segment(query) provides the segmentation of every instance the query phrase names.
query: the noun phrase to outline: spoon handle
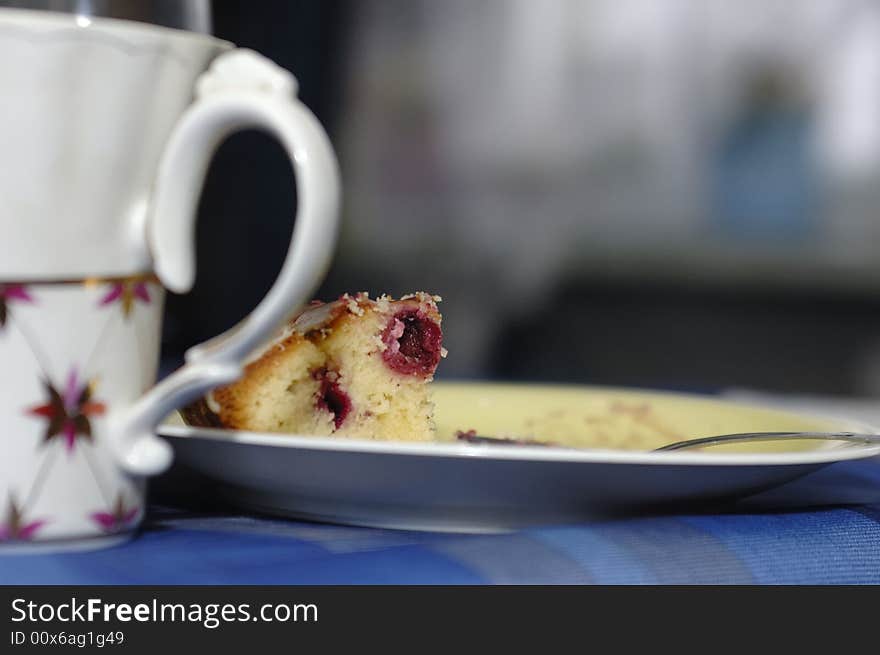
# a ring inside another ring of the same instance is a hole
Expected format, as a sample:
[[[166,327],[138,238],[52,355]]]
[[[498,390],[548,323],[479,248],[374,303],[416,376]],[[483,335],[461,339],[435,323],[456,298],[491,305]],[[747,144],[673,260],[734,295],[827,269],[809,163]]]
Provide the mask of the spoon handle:
[[[865,444],[880,444],[880,435],[848,432],[754,432],[712,436],[686,440],[673,443],[657,448],[654,452],[679,450],[728,443],[762,441],[771,441],[809,439],[817,439],[837,441],[850,441]]]

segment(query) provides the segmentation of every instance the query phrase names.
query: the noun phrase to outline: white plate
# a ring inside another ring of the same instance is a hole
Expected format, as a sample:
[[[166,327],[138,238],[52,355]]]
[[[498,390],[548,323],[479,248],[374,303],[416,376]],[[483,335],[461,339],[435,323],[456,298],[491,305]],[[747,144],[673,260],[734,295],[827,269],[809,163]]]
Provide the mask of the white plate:
[[[534,447],[466,444],[456,442],[420,443],[266,434],[183,426],[178,419],[167,422],[159,432],[173,444],[179,474],[196,475],[218,495],[239,507],[299,518],[366,526],[459,531],[495,531],[536,524],[574,522],[610,512],[648,509],[672,503],[709,502],[745,496],[786,482],[833,462],[878,455],[880,447],[834,442],[787,442],[718,448],[703,452],[652,453],[647,450],[679,438],[758,430],[871,430],[865,423],[809,416],[688,395],[583,387],[434,383],[438,434],[448,440],[456,429],[474,429],[481,434],[527,434],[600,447],[575,450]]]

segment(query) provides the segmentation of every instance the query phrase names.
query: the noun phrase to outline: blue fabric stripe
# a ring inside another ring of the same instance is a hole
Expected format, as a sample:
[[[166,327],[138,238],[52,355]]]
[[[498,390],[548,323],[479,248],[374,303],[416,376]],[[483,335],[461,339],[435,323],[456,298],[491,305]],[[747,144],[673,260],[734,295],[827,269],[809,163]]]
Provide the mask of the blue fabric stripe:
[[[339,554],[316,561],[307,561],[285,580],[278,580],[272,584],[398,584],[431,585],[444,584],[461,585],[486,584],[492,582],[460,562],[421,546],[408,546],[384,550]]]
[[[611,524],[603,528],[617,544],[633,553],[651,572],[656,584],[746,584],[754,582],[751,572],[741,559],[712,534],[677,518],[651,518]]]
[[[842,509],[817,512],[762,515],[704,516],[687,518],[683,520],[712,534],[744,562],[752,572],[756,582],[763,584],[843,584],[880,583],[880,525],[856,512]]]
[[[529,532],[533,539],[540,541],[566,554],[586,569],[597,584],[652,584],[656,582],[656,578],[650,568],[639,558],[617,544],[613,538],[594,527],[570,527],[548,528]]]
[[[215,532],[204,530],[180,530],[147,532],[131,542],[117,547],[91,552],[0,557],[0,581],[4,584],[374,584],[398,583],[407,584],[481,584],[487,581],[456,562],[418,546],[408,546],[355,553],[331,554],[324,548],[302,540],[269,535]]]
[[[113,548],[88,552],[0,557],[3,582],[9,584],[30,584],[50,581],[56,584],[173,584],[185,578],[186,583],[202,584],[223,580],[228,572],[247,567],[256,584],[268,583],[277,575],[283,576],[290,563],[324,555],[324,550],[308,542],[257,535],[237,534],[233,540],[223,532],[177,530],[145,532],[130,542]],[[7,564],[7,559],[12,559],[14,566]]]
[[[542,529],[536,536],[575,558],[588,569],[595,580],[603,584],[733,584],[754,582],[750,572],[740,559],[711,534],[673,518],[650,518],[599,524],[591,528]]]
[[[541,540],[525,534],[511,534],[509,535],[471,536],[441,541],[431,546],[431,550],[451,556],[454,560],[467,566],[493,584],[589,584],[593,582],[589,574],[578,561]]]

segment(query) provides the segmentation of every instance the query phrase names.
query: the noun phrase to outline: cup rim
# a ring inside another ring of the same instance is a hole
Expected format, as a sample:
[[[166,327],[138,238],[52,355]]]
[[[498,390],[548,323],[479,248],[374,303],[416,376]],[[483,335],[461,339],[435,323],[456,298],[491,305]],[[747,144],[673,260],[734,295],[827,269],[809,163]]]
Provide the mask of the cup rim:
[[[218,49],[230,49],[236,47],[232,42],[207,34],[124,19],[105,17],[94,17],[44,10],[25,9],[0,7],[0,25],[27,25],[35,22],[60,27],[99,32],[104,31],[112,32],[119,36],[143,37],[155,39],[162,38],[191,43],[196,42]]]

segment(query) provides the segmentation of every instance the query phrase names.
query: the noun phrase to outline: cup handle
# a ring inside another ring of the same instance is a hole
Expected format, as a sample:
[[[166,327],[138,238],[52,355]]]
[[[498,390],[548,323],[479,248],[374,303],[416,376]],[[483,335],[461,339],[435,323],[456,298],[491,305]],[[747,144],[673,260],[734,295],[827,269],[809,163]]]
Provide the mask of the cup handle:
[[[132,406],[108,416],[108,433],[112,435],[117,460],[127,472],[141,476],[159,473],[172,462],[171,446],[154,434],[157,426],[170,412],[215,387],[232,382],[242,374],[242,361],[310,297],[328,268],[336,240],[340,197],[338,165],[328,138],[315,116],[296,98],[297,82],[291,74],[253,51],[239,49],[220,55],[197,81],[196,100],[176,125],[160,162],[151,215],[146,226],[156,273],[166,288],[179,293],[191,289],[195,274],[195,214],[202,183],[211,158],[220,142],[233,131],[254,127],[266,129],[282,143],[293,165],[297,184],[298,208],[291,243],[279,276],[266,296],[247,318],[225,333],[187,351],[185,365],[152,388]]]

